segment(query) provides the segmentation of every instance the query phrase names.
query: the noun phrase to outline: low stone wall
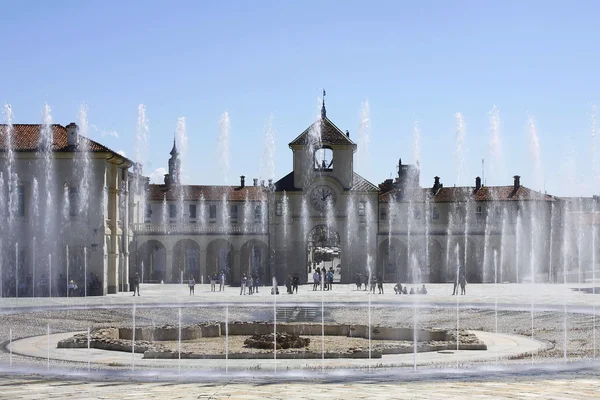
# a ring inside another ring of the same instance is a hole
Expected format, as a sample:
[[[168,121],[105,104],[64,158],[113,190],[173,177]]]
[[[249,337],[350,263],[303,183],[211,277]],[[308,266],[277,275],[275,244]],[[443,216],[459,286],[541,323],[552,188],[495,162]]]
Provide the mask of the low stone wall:
[[[409,328],[400,328],[372,326],[370,336],[371,340],[386,341],[413,341],[416,334],[418,352],[424,352],[448,350],[456,350],[456,332],[437,329],[413,331]],[[226,330],[230,336],[247,336],[274,333],[275,324],[268,322],[232,322],[226,328],[225,323],[212,323],[192,325],[181,327],[181,340],[185,341],[225,335]],[[167,325],[160,327],[136,327],[135,332],[135,353],[144,353],[144,358],[173,359],[181,356],[178,352],[165,348],[160,341],[177,341],[179,337],[179,327]],[[281,323],[276,326],[277,332],[307,336],[342,336],[369,339],[369,327],[364,325],[330,324],[323,325],[315,323]],[[90,334],[89,347],[98,349],[132,352],[132,328],[102,328],[93,330]],[[487,350],[487,346],[474,335],[460,330],[459,350]],[[88,334],[76,334],[71,338],[60,341],[56,347],[63,348],[88,348]],[[369,352],[362,349],[349,349],[344,352],[325,352],[325,358],[369,358]],[[414,347],[383,346],[384,348],[372,351],[371,358],[379,358],[384,354],[401,354],[414,352]],[[278,352],[277,358],[286,359],[300,359],[321,358],[324,354],[302,351]],[[269,359],[274,357],[271,352],[240,352],[228,354],[229,359]],[[225,359],[225,354],[205,354],[182,352],[181,358],[212,359]]]

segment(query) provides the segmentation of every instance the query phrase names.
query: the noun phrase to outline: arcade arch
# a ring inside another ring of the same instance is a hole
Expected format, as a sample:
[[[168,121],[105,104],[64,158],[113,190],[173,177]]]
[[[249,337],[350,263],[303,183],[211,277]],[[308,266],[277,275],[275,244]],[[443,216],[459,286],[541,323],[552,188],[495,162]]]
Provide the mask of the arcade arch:
[[[240,261],[240,276],[234,276],[234,280],[238,282],[243,272],[248,276],[251,275],[256,279],[257,276],[262,284],[263,283],[268,282],[271,276],[268,263],[268,246],[263,242],[253,238],[242,245],[240,253],[241,260]]]
[[[173,248],[173,264],[171,282],[178,282],[183,279],[185,281],[193,277],[196,282],[201,282],[199,261],[200,257],[200,247],[196,241],[189,239],[183,239],[176,242]]]
[[[230,242],[224,239],[215,239],[208,244],[207,249],[207,257],[206,274],[209,276],[213,274],[219,274],[225,272],[226,282],[232,283],[233,273],[233,263],[234,247]]]
[[[158,283],[165,280],[166,266],[166,250],[164,245],[158,240],[148,240],[140,245],[137,251],[138,255],[136,269],[129,272],[133,275],[138,272],[141,282],[146,283]]]
[[[307,237],[307,281],[312,283],[312,275],[317,268],[322,269],[324,268],[328,270],[332,268],[334,272],[334,282],[340,282],[342,273],[341,268],[341,245],[339,233],[330,227],[324,224],[315,226],[309,233]]]

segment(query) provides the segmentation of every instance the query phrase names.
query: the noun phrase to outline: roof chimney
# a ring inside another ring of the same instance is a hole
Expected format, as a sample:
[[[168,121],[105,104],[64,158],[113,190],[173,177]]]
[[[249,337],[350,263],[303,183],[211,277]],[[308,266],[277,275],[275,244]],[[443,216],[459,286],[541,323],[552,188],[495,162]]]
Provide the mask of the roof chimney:
[[[520,177],[519,175],[515,175],[514,178],[514,191],[516,192],[519,188],[521,186],[520,183]]]
[[[475,191],[478,191],[481,187],[482,186],[481,183],[481,179],[480,177],[476,177],[475,180]]]
[[[72,122],[66,126],[67,134],[67,142],[68,146],[76,147],[78,144],[79,140],[78,127],[76,123]]]
[[[253,178],[253,186],[258,186],[258,178]]]
[[[243,175],[241,176],[240,177],[240,187],[243,188],[245,187],[245,176]]]
[[[346,135],[349,139],[350,138],[350,134],[349,130],[346,130]]]
[[[437,192],[442,186],[440,182],[440,178],[439,176],[435,176],[434,179],[434,184],[432,188],[433,195],[434,194],[438,193]]]

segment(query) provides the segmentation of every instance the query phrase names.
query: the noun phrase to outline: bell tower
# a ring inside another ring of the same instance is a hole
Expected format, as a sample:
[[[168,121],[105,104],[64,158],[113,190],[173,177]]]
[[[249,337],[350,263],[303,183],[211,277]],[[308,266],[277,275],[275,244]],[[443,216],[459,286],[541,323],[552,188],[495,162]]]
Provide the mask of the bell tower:
[[[349,132],[343,133],[327,116],[325,102],[323,99],[320,118],[310,126],[288,145],[293,150],[293,180],[295,189],[303,189],[317,177],[330,177],[336,179],[344,189],[351,189],[353,182],[353,155],[358,146],[350,138]]]

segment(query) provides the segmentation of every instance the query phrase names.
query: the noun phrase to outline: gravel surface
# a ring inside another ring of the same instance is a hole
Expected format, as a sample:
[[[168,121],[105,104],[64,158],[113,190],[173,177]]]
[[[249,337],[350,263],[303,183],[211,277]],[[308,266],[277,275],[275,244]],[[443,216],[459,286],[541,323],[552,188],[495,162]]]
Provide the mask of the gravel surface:
[[[2,322],[0,326],[0,342],[8,343],[10,331],[13,339],[46,334],[49,326],[51,333],[75,331],[84,331],[88,328],[105,327],[119,325],[132,326],[132,309],[91,309],[36,312],[2,315]],[[549,348],[534,355],[535,360],[559,361],[565,356],[565,337],[566,339],[566,356],[569,360],[588,359],[594,356],[597,342],[593,340],[594,333],[592,316],[572,313],[566,314],[558,312],[540,312],[534,314],[533,325],[533,338],[549,343]],[[451,307],[433,307],[418,309],[397,307],[373,306],[370,310],[370,317],[373,325],[428,328],[457,329],[457,316],[456,309]],[[532,317],[529,312],[511,311],[498,311],[497,318],[494,310],[460,309],[458,316],[458,324],[461,329],[468,329],[495,332],[497,322],[498,332],[529,336],[532,334]],[[178,308],[136,308],[136,326],[151,325],[178,325]],[[369,324],[369,308],[352,305],[341,307],[327,307],[327,322],[353,324]],[[225,309],[221,307],[191,307],[182,309],[182,324],[189,324],[225,320]],[[250,307],[229,307],[229,321],[257,321],[272,320],[273,308],[258,306]],[[46,360],[12,355],[13,364],[28,366],[46,366]],[[0,354],[0,363],[9,364],[9,355],[3,345]],[[65,367],[71,363],[51,360],[52,365]],[[314,343],[320,349],[320,339]]]

